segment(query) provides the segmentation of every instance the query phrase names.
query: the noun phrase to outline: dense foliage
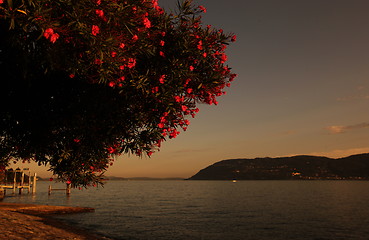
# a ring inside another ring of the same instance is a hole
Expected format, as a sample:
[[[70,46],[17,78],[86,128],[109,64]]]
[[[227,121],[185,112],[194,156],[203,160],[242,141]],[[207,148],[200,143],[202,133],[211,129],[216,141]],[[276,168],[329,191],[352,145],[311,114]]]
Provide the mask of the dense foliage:
[[[235,36],[227,34],[210,26],[201,26],[201,13],[207,10],[201,6],[196,6],[189,0],[179,3],[177,13],[169,14],[159,7],[156,0],[0,0],[0,158],[4,166],[10,161],[35,161],[49,166],[51,171],[64,181],[71,182],[73,186],[84,186],[99,183],[101,175],[114,160],[114,156],[124,153],[149,156],[160,148],[161,143],[167,138],[174,138],[189,125],[189,116],[194,117],[199,110],[196,105],[200,103],[217,104],[216,97],[226,93],[222,90],[236,77],[225,63],[227,57],[224,52],[227,44],[235,40]]]

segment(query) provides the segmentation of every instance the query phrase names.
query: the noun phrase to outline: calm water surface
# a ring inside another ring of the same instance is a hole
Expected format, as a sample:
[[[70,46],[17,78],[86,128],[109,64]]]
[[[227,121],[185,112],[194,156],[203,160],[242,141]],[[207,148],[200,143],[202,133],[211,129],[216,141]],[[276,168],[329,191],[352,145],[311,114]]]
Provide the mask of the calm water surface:
[[[170,240],[174,239],[179,240],[261,240],[272,239],[330,240],[369,239],[369,181],[241,181],[234,183],[227,181],[111,181],[102,188],[83,190],[73,190],[71,195],[68,199],[63,192],[53,192],[51,196],[46,195],[49,182],[38,182],[38,191],[36,195],[11,196],[4,199],[4,202],[21,202],[42,204],[92,207],[97,210],[93,213],[74,214],[57,217],[76,225],[93,230],[115,239],[140,240]]]

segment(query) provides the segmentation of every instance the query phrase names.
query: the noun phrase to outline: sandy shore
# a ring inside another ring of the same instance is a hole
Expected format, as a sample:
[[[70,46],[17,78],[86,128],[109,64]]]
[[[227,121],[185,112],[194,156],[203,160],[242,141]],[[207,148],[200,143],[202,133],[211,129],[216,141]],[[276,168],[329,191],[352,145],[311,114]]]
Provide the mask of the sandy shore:
[[[25,239],[40,240],[58,240],[65,239],[72,240],[70,239],[93,240],[103,239],[107,240],[110,238],[103,237],[86,230],[77,228],[52,218],[50,216],[57,214],[88,212],[95,211],[91,208],[73,207],[52,206],[46,205],[18,204],[10,203],[0,203],[0,239],[15,240]]]

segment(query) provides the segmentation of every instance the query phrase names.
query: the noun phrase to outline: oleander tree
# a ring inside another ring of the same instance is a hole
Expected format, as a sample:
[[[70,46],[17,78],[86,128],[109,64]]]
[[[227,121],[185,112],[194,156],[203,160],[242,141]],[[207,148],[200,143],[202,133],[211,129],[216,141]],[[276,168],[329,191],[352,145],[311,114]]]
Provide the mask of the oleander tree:
[[[158,4],[157,0],[0,0],[0,165],[4,166],[13,161],[34,161],[41,165],[47,165],[57,177],[75,187],[101,183],[102,175],[113,162],[116,156],[122,154],[133,154],[150,157],[166,139],[174,138],[190,124],[189,118],[195,116],[198,111],[198,104],[217,104],[217,97],[226,94],[224,90],[236,76],[226,64],[227,57],[225,53],[226,46],[236,39],[235,35],[225,33],[212,27],[202,25],[201,16],[207,10],[202,6],[197,6],[190,0],[179,2],[175,13],[166,13]]]
[[[4,181],[5,175],[5,163],[4,165],[0,165],[0,183]]]

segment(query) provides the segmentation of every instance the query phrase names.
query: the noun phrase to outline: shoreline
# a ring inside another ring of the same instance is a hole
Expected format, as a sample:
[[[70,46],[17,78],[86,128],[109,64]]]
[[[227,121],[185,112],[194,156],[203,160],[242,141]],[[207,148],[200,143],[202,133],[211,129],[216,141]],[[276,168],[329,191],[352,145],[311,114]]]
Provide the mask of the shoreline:
[[[6,203],[0,202],[0,239],[10,239],[19,240],[23,239],[62,240],[112,240],[90,230],[77,227],[52,217],[54,215],[79,213],[94,212],[94,208],[78,207],[52,206],[48,205],[25,204],[13,203]]]

